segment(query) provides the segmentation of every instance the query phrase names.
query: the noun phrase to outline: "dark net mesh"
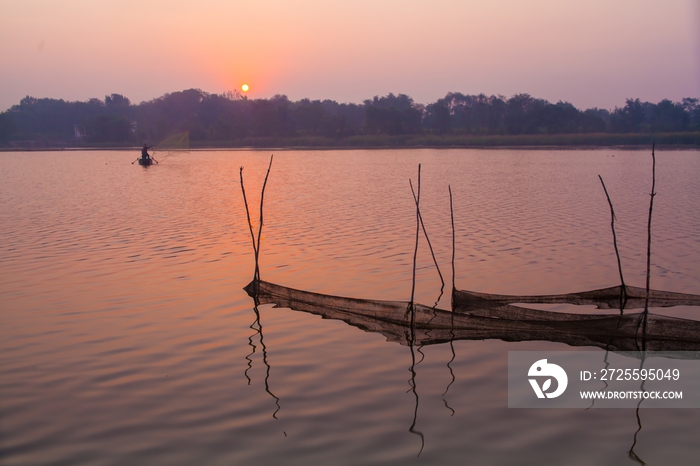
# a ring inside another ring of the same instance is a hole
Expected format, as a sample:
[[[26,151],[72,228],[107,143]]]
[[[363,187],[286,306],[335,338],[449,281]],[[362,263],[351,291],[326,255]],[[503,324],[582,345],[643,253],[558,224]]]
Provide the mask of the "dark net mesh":
[[[609,315],[599,314],[569,314],[529,309],[509,304],[504,300],[492,301],[482,298],[468,302],[458,296],[454,301],[454,312],[413,304],[413,316],[410,303],[399,301],[377,301],[326,295],[294,289],[258,280],[250,283],[245,289],[257,305],[268,304],[319,315],[324,318],[340,320],[365,331],[381,333],[390,341],[402,344],[429,345],[458,340],[473,340],[496,339],[513,342],[538,340],[562,343],[573,346],[592,346],[617,351],[689,351],[700,352],[700,322],[650,314],[645,317],[644,312]],[[511,297],[516,302],[523,302],[521,297]]]
[[[461,290],[455,290],[452,303],[458,307],[473,305],[482,302],[555,304],[594,305],[599,309],[627,309],[643,309],[645,305],[645,288],[626,286],[626,297],[621,286],[600,289],[566,294],[523,296],[490,294]],[[696,306],[700,306],[700,296],[695,295],[654,290],[650,290],[648,307]]]

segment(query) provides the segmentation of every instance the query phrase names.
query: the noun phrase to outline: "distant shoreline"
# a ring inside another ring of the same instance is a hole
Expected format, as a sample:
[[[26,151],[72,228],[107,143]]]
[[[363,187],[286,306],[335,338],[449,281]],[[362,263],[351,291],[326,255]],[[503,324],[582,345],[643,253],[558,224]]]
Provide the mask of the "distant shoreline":
[[[386,149],[534,149],[542,150],[551,149],[561,150],[570,149],[586,150],[608,148],[615,148],[621,150],[646,148],[656,141],[657,147],[669,150],[700,149],[700,132],[679,132],[677,133],[601,133],[498,135],[436,135],[432,134],[391,136],[385,135],[359,135],[337,140],[319,137],[303,137],[283,138],[271,137],[247,138],[231,141],[191,141],[190,150],[363,150]],[[0,152],[17,151],[113,150],[139,151],[141,146],[133,143],[117,145],[111,144],[78,144],[74,141],[56,140],[45,140],[41,141],[19,141],[13,145],[0,147]]]
[[[186,152],[193,151],[203,152],[226,151],[286,152],[297,151],[342,151],[365,150],[414,150],[419,149],[452,150],[468,149],[479,150],[552,150],[565,151],[572,150],[591,151],[604,149],[626,151],[650,149],[650,145],[621,145],[599,146],[573,146],[566,146],[445,146],[376,147],[360,147],[349,147],[345,146],[337,147],[302,146],[284,147],[192,147]],[[65,152],[116,151],[133,153],[140,152],[140,147],[69,147],[63,148],[47,147],[45,148],[0,148],[0,153],[41,152]],[[672,151],[700,150],[700,147],[693,145],[657,145],[657,150]]]

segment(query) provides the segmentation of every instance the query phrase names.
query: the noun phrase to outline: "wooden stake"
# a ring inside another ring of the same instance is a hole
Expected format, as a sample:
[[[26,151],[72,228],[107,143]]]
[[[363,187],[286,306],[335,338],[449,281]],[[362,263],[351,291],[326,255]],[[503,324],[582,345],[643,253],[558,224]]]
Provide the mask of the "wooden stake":
[[[273,160],[274,155],[271,156],[267,172],[264,181],[261,192],[260,205],[259,222],[259,226],[257,242],[257,248],[255,252],[255,279],[260,281],[259,260],[259,256],[261,245],[261,235],[263,227],[263,211],[264,195],[267,182],[270,172]]]
[[[240,180],[242,192],[247,218],[249,229],[251,236],[252,243],[254,251],[254,257],[258,258],[257,257],[257,247],[249,210],[246,194],[244,186],[243,173],[243,166],[240,167]],[[256,265],[256,271],[257,269],[257,263]]]
[[[420,212],[419,207],[421,187],[421,181],[420,177],[421,173],[421,163],[418,166],[417,193],[415,196],[416,212],[416,237],[413,262],[412,286],[410,302],[411,312],[411,326],[413,329],[414,321],[414,301],[416,281],[416,277],[417,255],[419,238],[420,228]]]
[[[453,294],[454,296],[455,284],[455,235],[454,219],[453,206],[453,200],[451,188],[449,184],[448,187],[450,198],[451,223],[452,227],[452,259],[451,263],[452,267],[452,280]]]
[[[258,229],[257,242],[255,237],[245,190],[243,176],[243,166],[240,167],[240,181],[246,212],[248,224],[254,251],[255,264],[254,279],[256,282],[260,280],[259,261],[259,256],[262,230],[263,228],[263,213],[264,195],[267,182],[270,172],[273,160],[273,156],[272,154],[262,188],[260,201],[259,220],[259,227]]]
[[[650,196],[650,203],[648,221],[648,231],[647,254],[647,268],[646,283],[645,306],[645,315],[648,314],[648,305],[650,289],[650,273],[651,251],[651,235],[652,215],[654,198],[656,194],[655,189],[655,143],[653,143],[652,150],[652,186]],[[646,318],[645,323],[646,325]]]
[[[626,302],[628,297],[623,275],[620,256],[617,244],[615,228],[615,221],[616,219],[612,202],[609,195],[601,175],[598,175],[602,185],[610,207],[611,215],[611,227],[613,238],[614,247],[617,259],[619,272],[621,283],[621,300],[620,307],[621,313]]]
[[[422,229],[427,242],[435,265],[442,284],[440,294],[435,304],[436,307],[444,291],[444,287],[445,283],[441,272],[430,240],[421,215],[416,194],[413,187],[411,180],[408,181],[410,185],[414,200],[416,203],[418,211],[418,217],[420,221],[420,225]]]

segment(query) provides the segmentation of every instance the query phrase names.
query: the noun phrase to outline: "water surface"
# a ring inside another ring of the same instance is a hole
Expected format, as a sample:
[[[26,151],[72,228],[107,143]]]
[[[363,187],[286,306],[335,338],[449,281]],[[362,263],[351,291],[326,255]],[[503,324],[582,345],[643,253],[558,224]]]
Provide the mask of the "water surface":
[[[0,452],[1,464],[408,464],[633,464],[628,454],[639,424],[633,410],[507,410],[507,352],[511,350],[581,350],[550,342],[460,341],[414,351],[340,322],[282,308],[261,305],[258,326],[252,300],[242,289],[252,278],[254,262],[240,189],[239,166],[243,166],[249,202],[256,206],[270,153],[253,151],[198,151],[173,156],[150,168],[129,164],[138,154],[115,151],[0,153]],[[646,230],[651,173],[650,151],[566,151],[470,150],[292,151],[277,152],[265,195],[265,226],[260,259],[263,280],[315,292],[372,299],[409,300],[415,229],[415,210],[408,182],[422,162],[422,214],[448,285],[438,307],[449,310],[451,239],[448,185],[452,185],[457,236],[456,283],[458,288],[505,294],[563,293],[616,285],[619,280],[611,237],[608,205],[597,175],[602,174],[615,205],[619,246],[627,284],[645,286]],[[652,287],[700,295],[700,151],[658,152],[652,247]],[[698,455],[696,410],[642,410],[635,453],[649,464],[693,464]],[[424,241],[418,253],[417,302],[432,304],[439,296],[440,282]],[[668,315],[699,319],[697,307],[653,310]],[[410,369],[415,358],[415,394]]]

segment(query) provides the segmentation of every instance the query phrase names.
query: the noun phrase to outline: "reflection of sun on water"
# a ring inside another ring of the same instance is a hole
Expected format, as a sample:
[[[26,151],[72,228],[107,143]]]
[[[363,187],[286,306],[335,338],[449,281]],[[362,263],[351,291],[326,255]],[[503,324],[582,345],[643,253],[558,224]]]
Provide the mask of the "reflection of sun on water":
[[[250,87],[246,84],[243,84],[241,87],[242,91],[244,92],[248,92],[249,88]]]

